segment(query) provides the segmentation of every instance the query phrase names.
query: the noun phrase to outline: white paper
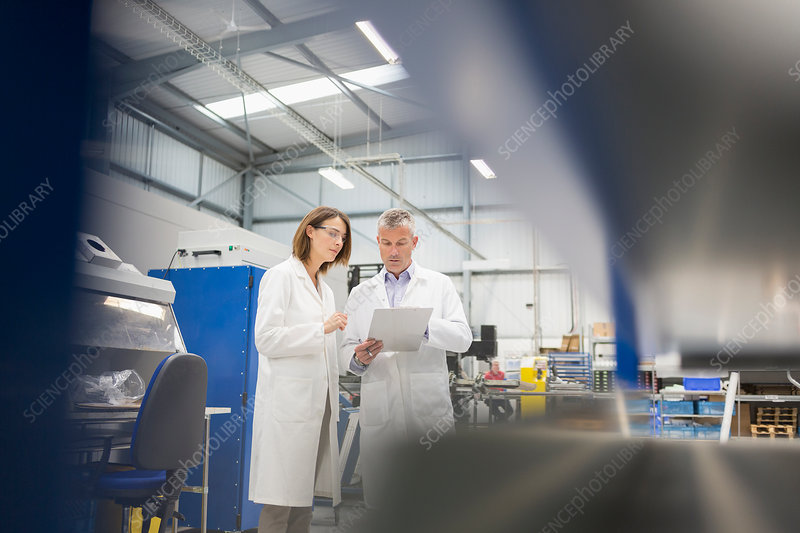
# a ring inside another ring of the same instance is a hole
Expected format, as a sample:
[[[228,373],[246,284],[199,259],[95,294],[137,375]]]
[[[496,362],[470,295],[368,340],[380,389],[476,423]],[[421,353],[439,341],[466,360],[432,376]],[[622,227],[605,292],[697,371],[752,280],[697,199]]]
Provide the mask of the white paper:
[[[422,343],[433,308],[407,307],[397,307],[395,308],[379,308],[374,310],[369,331],[369,337],[383,342],[384,346],[382,351],[417,351]]]

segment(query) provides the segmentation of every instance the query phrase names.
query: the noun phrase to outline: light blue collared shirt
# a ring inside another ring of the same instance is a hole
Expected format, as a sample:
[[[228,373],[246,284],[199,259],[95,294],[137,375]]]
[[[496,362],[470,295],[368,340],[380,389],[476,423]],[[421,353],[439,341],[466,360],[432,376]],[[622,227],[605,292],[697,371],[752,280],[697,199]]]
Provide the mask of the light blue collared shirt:
[[[384,282],[390,307],[394,307],[401,302],[415,270],[415,264],[412,262],[409,267],[399,275],[398,279],[384,267],[381,271],[384,275]]]
[[[384,283],[390,307],[394,307],[403,300],[407,288],[415,271],[415,265],[413,259],[408,268],[397,278],[384,267],[380,271],[384,277]],[[359,375],[363,374],[365,368],[359,365],[354,354],[349,365],[349,369],[355,374]],[[426,328],[425,336],[427,337],[428,333]]]

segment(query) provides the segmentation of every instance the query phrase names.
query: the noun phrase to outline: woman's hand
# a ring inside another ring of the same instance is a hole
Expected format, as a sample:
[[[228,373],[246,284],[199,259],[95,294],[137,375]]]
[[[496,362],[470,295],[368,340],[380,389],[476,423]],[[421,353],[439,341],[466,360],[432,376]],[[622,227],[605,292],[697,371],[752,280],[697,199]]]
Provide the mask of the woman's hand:
[[[366,341],[360,344],[355,347],[355,356],[362,365],[367,365],[371,363],[382,349],[383,347],[383,341],[372,339],[367,339]]]
[[[338,312],[334,312],[324,323],[324,330],[325,334],[331,333],[337,329],[344,330],[347,324],[347,317],[344,313]]]

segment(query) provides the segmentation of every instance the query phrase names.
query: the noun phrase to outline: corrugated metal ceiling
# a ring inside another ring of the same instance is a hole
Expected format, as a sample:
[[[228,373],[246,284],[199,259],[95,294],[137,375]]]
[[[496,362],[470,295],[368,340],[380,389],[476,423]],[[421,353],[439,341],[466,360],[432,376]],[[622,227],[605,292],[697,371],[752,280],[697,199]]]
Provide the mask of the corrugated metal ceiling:
[[[117,0],[99,0],[93,6],[92,31],[94,38],[136,61],[179,50],[166,36]],[[235,9],[234,21],[240,29],[240,36],[247,31],[264,31],[270,27],[248,4],[249,0],[159,0],[159,5],[218,50],[223,38],[235,37],[237,33],[230,30],[229,22]],[[385,61],[353,24],[350,29],[325,32],[308,38],[304,43],[329,69],[338,74],[383,65]],[[368,120],[366,113],[343,95],[293,105],[294,109],[328,135],[356,135],[375,130],[377,124]],[[226,146],[239,152],[247,152],[242,137],[223,128],[194,109],[189,102],[160,87],[159,80],[146,86],[146,104],[155,105],[167,115],[179,116],[200,130],[210,134]],[[322,77],[319,73],[264,53],[232,57],[233,62],[240,62],[243,70],[267,88],[275,88]],[[237,96],[240,91],[209,68],[196,68],[171,78],[169,82],[190,97],[205,104]],[[366,90],[359,90],[355,93],[391,128],[431,117],[431,113],[424,108]],[[319,0],[281,0],[262,4],[285,25],[338,10],[341,6],[335,2]],[[267,145],[281,149],[302,141],[299,135],[271,112],[250,116],[251,134]],[[293,43],[273,48],[274,53],[306,65],[310,62]],[[405,97],[415,98],[412,78],[381,87]],[[323,118],[335,102],[341,102],[341,110],[335,121]],[[230,120],[241,128],[245,127],[242,117]],[[231,53],[229,41],[223,54]]]

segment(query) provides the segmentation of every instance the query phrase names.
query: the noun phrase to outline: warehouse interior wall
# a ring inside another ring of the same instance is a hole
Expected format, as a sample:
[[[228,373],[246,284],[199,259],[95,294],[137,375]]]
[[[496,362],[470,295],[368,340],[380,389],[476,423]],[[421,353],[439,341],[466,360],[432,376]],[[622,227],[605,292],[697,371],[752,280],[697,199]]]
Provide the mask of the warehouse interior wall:
[[[405,162],[394,160],[367,166],[369,172],[489,259],[505,259],[508,265],[500,272],[472,272],[465,291],[463,261],[475,258],[428,221],[417,216],[418,246],[414,257],[419,264],[448,274],[465,301],[468,318],[476,336],[482,324],[496,325],[502,361],[533,354],[538,347],[558,347],[565,333],[588,333],[590,323],[611,321],[610,305],[585,292],[560,254],[533,226],[495,180],[484,180],[459,154],[465,149],[443,132],[428,132],[347,148],[353,157],[399,154]],[[165,267],[175,249],[178,230],[203,229],[237,222],[241,207],[243,178],[232,178],[237,171],[123,113],[113,132],[109,179],[97,173],[87,182],[85,228],[100,228],[98,236],[142,270]],[[344,170],[345,175],[356,187],[343,191],[320,176],[315,169],[331,162],[320,154],[281,160],[281,164],[259,167],[270,179],[258,178],[262,185],[253,191],[253,233],[289,245],[301,217],[316,205],[333,205],[351,217],[353,244],[350,264],[372,264],[381,262],[376,241],[376,220],[382,211],[402,204],[360,175]],[[127,239],[130,226],[138,229],[140,238]],[[203,201],[193,205],[191,198],[205,194]],[[538,298],[539,313],[534,310]]]
[[[91,170],[86,170],[82,201],[82,217],[79,227],[80,231],[98,236],[125,262],[132,264],[145,274],[149,269],[166,268],[177,247],[177,237],[179,231],[233,227],[224,221],[143,189]]]

